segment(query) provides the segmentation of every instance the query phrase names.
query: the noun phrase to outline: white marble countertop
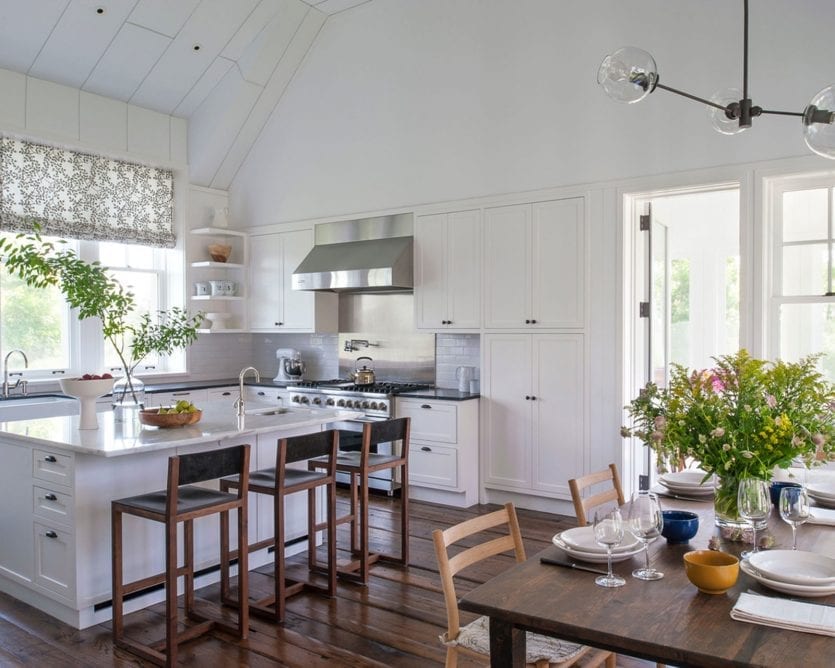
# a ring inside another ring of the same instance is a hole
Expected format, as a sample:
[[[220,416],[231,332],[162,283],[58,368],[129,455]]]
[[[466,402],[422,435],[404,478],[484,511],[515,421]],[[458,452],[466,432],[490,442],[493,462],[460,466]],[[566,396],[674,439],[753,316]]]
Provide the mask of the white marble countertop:
[[[209,402],[202,404],[203,416],[199,423],[185,427],[165,429],[115,421],[113,411],[97,413],[99,428],[94,430],[79,430],[79,415],[0,422],[0,439],[10,442],[44,446],[76,453],[109,457],[169,449],[254,434],[276,432],[304,427],[317,427],[327,423],[353,419],[362,415],[357,411],[330,409],[290,409],[287,413],[269,415],[249,414],[245,416],[243,427],[239,428],[237,417],[227,401]],[[254,405],[247,404],[247,408],[258,408]]]

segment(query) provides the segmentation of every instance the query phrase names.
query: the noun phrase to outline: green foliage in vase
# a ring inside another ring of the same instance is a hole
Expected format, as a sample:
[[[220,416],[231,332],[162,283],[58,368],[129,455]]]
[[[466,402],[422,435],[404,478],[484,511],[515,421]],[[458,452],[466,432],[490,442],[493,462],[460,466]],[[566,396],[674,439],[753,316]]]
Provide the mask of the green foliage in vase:
[[[116,281],[98,261],[88,262],[80,259],[74,251],[63,246],[66,242],[61,239],[57,242],[45,241],[37,232],[33,234],[20,234],[13,238],[0,238],[0,255],[7,271],[30,286],[38,288],[57,288],[71,307],[77,309],[79,319],[94,317],[99,318],[105,339],[112,345],[129,378],[139,363],[150,353],[169,354],[194,342],[203,317],[202,313],[191,316],[181,308],[175,306],[166,312],[136,314],[136,303],[133,294]]]
[[[788,468],[793,460],[800,459],[809,467],[835,458],[835,387],[827,381],[816,367],[821,355],[812,355],[793,363],[780,361],[770,362],[753,358],[744,349],[735,354],[717,357],[714,368],[694,371],[673,364],[669,386],[663,389],[650,382],[627,407],[633,426],[620,429],[624,437],[636,436],[656,452],[659,469],[694,461],[709,475],[739,479],[746,477],[770,479],[774,467]]]

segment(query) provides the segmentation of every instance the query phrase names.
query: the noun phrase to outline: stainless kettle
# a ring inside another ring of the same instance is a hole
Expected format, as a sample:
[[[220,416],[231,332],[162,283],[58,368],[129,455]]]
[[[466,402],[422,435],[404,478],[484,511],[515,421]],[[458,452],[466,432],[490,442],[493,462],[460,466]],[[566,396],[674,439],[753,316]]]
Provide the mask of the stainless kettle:
[[[372,366],[365,364],[360,368],[359,366],[360,360],[366,360],[370,363],[373,361],[371,357],[363,356],[357,358],[354,372],[350,375],[355,384],[360,385],[370,385],[375,383],[375,374]]]

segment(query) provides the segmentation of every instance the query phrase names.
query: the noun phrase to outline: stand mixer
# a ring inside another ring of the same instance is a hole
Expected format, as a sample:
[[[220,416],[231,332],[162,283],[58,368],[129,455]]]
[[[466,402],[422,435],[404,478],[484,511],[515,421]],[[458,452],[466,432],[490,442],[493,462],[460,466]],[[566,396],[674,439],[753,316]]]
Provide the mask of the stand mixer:
[[[303,380],[303,376],[305,371],[305,365],[301,358],[301,353],[294,349],[278,349],[275,356],[278,360],[278,374],[273,380],[277,382],[297,382]]]

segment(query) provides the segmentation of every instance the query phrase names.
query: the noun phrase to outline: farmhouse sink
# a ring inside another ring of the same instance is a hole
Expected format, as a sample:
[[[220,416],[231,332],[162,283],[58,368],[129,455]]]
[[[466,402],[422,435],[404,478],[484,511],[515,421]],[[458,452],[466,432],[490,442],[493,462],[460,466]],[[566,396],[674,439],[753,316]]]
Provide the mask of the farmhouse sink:
[[[77,414],[79,409],[78,403],[75,399],[57,394],[49,394],[24,397],[11,397],[0,401],[0,421],[6,421]]]

